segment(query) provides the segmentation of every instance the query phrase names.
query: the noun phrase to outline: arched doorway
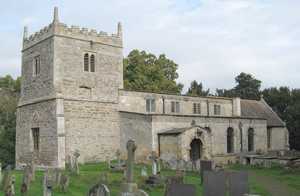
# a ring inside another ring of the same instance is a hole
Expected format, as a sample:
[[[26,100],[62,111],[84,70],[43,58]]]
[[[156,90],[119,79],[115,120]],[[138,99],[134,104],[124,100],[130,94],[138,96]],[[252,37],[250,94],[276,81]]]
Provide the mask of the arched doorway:
[[[191,161],[195,161],[201,158],[202,154],[202,143],[200,139],[193,139],[190,145],[190,159]]]

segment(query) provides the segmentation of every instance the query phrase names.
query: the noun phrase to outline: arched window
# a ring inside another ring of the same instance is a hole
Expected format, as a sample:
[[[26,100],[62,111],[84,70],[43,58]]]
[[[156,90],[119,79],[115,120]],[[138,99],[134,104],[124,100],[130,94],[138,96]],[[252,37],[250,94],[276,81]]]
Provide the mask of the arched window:
[[[253,128],[249,128],[248,133],[248,149],[249,153],[250,151],[254,151],[254,129]]]
[[[93,53],[90,57],[90,70],[91,72],[95,72],[95,57]]]
[[[227,153],[233,153],[234,151],[234,132],[233,127],[232,129],[231,127],[227,129]]]
[[[90,54],[86,53],[84,55],[84,71],[89,71],[89,55]]]

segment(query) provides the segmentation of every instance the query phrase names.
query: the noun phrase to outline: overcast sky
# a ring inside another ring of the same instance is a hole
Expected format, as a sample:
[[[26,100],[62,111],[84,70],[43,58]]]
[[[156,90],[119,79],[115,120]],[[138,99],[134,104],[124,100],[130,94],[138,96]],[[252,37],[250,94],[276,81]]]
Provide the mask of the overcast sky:
[[[186,88],[192,79],[203,82],[204,86],[213,90],[217,88],[230,88],[234,86],[234,77],[243,71],[252,74],[263,82],[263,87],[278,86],[288,86],[294,88],[300,87],[300,0],[146,0],[86,0],[82,1],[68,0],[61,1],[31,0],[1,0],[0,15],[0,76],[10,74],[15,77],[20,75],[21,38],[24,24],[28,26],[30,34],[49,24],[52,19],[53,6],[59,6],[59,20],[69,25],[78,25],[82,27],[93,28],[111,33],[116,32],[117,22],[122,21],[124,36],[124,57],[133,49],[140,49],[156,54],[164,53],[179,64],[179,77],[178,81],[184,83]]]

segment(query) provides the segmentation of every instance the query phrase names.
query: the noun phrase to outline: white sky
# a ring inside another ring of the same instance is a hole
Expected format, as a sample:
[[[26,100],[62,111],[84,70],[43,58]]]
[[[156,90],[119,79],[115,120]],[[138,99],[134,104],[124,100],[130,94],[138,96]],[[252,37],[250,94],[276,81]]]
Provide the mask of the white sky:
[[[205,88],[232,88],[234,84],[234,77],[243,71],[252,74],[263,82],[263,87],[278,86],[288,86],[294,88],[300,87],[300,79],[300,1],[296,0],[146,0],[87,0],[83,1],[67,0],[63,1],[29,0],[1,0],[0,15],[0,76],[8,74],[15,76],[20,75],[20,64],[22,31],[24,25],[28,25],[30,34],[51,23],[53,7],[58,5],[60,21],[70,25],[78,25],[82,27],[93,28],[111,33],[116,32],[117,22],[122,21],[124,36],[124,57],[133,49],[139,49],[156,54],[164,53],[179,64],[179,73],[180,77],[178,81],[184,83],[186,89],[194,79],[203,83]]]

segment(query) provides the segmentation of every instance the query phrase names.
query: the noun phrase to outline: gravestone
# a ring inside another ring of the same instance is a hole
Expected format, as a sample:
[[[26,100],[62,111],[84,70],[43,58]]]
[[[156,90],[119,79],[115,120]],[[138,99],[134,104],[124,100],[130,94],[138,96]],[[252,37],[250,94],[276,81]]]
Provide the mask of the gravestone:
[[[11,177],[11,167],[12,166],[8,165],[3,172],[3,176],[2,181],[1,188],[4,192],[8,187],[9,185],[10,187]]]
[[[200,163],[200,170],[201,180],[201,184],[203,183],[203,179],[204,171],[212,171],[213,167],[213,162],[210,160],[201,160]]]
[[[203,186],[203,190],[204,196],[225,196],[226,194],[226,176],[225,172],[221,171],[216,172],[210,171],[204,171],[203,173],[204,177]]]
[[[127,146],[127,162],[126,175],[126,179],[125,183],[122,183],[121,188],[121,196],[147,196],[144,191],[139,190],[136,183],[134,183],[133,172],[134,163],[135,157],[135,152],[137,148],[134,141],[133,140],[129,140],[127,143],[126,148]]]
[[[24,169],[23,173],[23,177],[21,187],[21,191],[20,191],[22,196],[26,196],[28,193],[29,187],[30,189],[30,184],[32,179],[32,175],[30,166],[28,164]]]
[[[70,177],[66,175],[68,174],[62,174],[61,177],[60,183],[60,187],[61,191],[65,193],[66,192],[68,191],[69,185],[69,180],[70,182],[69,178]]]
[[[124,171],[125,167],[125,164],[122,162],[121,157],[121,152],[122,151],[118,150],[116,152],[117,163],[115,164],[110,164],[110,169],[112,169],[112,171]]]
[[[229,184],[229,195],[232,196],[243,196],[244,194],[248,194],[249,192],[248,177],[248,173],[245,171],[240,171],[238,172],[230,172],[228,176]]]
[[[43,185],[43,196],[51,196],[52,194],[53,183],[50,174],[51,176],[49,169],[48,169],[44,172]]]
[[[60,185],[62,173],[61,169],[57,168],[55,168],[54,171],[54,182],[55,186],[59,186]]]
[[[103,184],[99,183],[101,184],[97,184],[92,187],[89,191],[88,196],[110,196],[110,192],[107,186]]]
[[[4,190],[5,196],[15,196],[15,176],[13,175],[9,177],[9,182],[7,188],[6,186]]]
[[[80,173],[79,163],[78,159],[80,156],[80,154],[78,150],[76,150],[74,154],[74,164],[73,173],[76,173],[74,174],[79,175]]]
[[[148,167],[144,166],[141,168],[141,176],[144,177],[148,177],[147,168]]]
[[[196,196],[196,187],[194,185],[188,184],[171,184],[166,191],[165,196]]]
[[[150,160],[152,160],[152,175],[146,180],[146,184],[157,185],[161,184],[161,179],[159,175],[158,174],[158,156],[157,156],[155,151],[152,151],[150,156],[149,157]]]
[[[108,184],[108,173],[106,172],[102,172],[104,173],[100,173],[100,177],[99,182],[102,184]]]

